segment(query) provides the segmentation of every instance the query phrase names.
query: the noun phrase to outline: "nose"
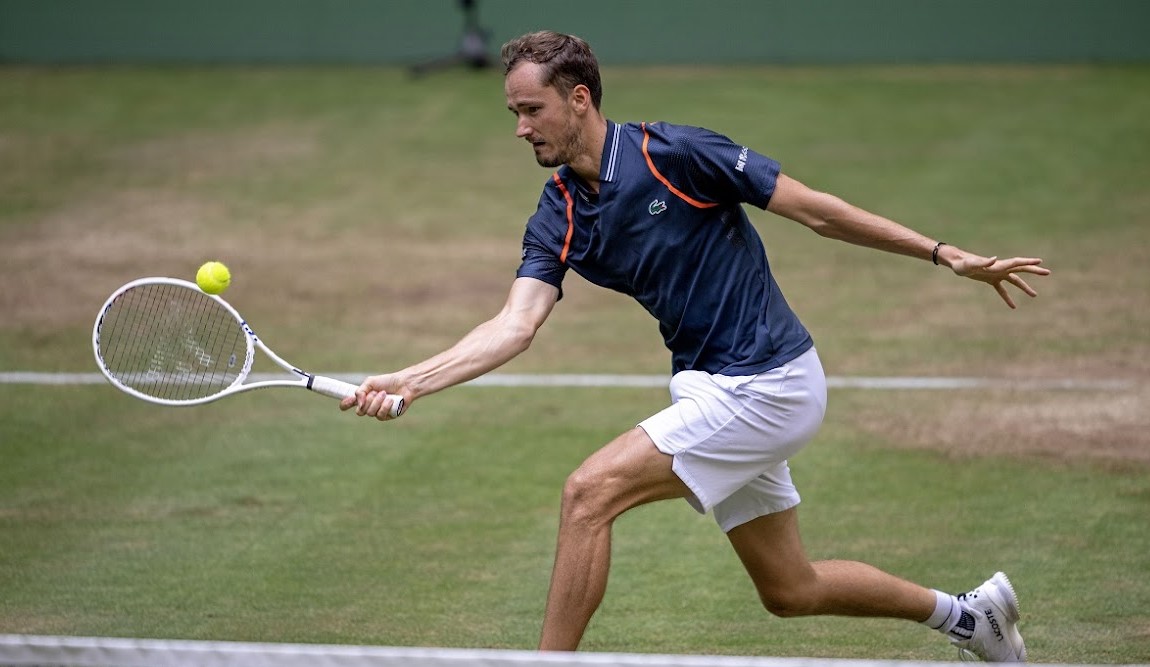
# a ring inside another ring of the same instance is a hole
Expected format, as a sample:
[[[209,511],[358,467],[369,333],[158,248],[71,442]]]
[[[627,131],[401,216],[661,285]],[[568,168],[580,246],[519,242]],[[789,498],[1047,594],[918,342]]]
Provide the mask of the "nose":
[[[518,119],[516,129],[516,138],[525,138],[532,134],[532,130],[528,125],[522,115]]]

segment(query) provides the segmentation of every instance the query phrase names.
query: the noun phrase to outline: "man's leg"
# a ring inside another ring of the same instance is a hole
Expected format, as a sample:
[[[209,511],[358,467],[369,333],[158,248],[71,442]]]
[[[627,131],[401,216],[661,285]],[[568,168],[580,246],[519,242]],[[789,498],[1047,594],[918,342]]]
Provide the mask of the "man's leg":
[[[729,530],[728,538],[749,574],[766,609],[777,616],[833,615],[898,618],[921,622],[930,617],[935,608],[937,597],[933,591],[889,574],[862,562],[834,560],[809,563],[801,542],[796,507],[782,512],[765,515]]]
[[[687,496],[690,492],[686,486],[672,471],[672,457],[659,451],[644,430],[636,428],[623,434],[592,455],[568,478],[563,491],[556,555],[539,648],[543,650],[575,650],[593,614],[601,602],[606,588],[611,548],[611,530],[614,519],[630,508],[653,501]]]
[[[834,615],[899,618],[923,623],[945,634],[960,648],[988,662],[1026,662],[1026,648],[1017,627],[1019,618],[1017,597],[1007,576],[998,572],[980,587],[957,597],[924,588],[860,562],[834,560],[809,563],[800,540],[796,508],[781,512],[762,516],[731,529],[727,536],[751,577],[766,608],[777,616]]]

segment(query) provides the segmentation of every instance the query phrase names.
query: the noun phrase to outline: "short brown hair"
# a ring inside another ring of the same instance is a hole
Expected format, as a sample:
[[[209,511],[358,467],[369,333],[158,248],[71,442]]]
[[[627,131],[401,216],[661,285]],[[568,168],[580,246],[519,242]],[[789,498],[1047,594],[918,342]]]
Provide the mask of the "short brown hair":
[[[527,34],[507,42],[502,48],[502,60],[506,75],[520,63],[525,61],[542,65],[543,85],[554,87],[566,96],[576,85],[583,84],[589,89],[594,107],[599,110],[602,97],[602,87],[598,63],[596,58],[587,42],[578,37],[550,31],[540,31]]]

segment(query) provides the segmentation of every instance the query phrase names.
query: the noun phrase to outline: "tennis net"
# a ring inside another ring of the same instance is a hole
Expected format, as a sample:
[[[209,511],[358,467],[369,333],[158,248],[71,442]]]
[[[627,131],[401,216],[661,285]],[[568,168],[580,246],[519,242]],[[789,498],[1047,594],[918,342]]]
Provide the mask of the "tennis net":
[[[531,651],[490,649],[460,649],[271,643],[18,635],[0,635],[0,665],[8,667],[520,667],[528,665],[546,667],[585,667],[609,665],[621,667],[935,667],[954,663],[933,662],[827,659],[609,653],[542,653]]]

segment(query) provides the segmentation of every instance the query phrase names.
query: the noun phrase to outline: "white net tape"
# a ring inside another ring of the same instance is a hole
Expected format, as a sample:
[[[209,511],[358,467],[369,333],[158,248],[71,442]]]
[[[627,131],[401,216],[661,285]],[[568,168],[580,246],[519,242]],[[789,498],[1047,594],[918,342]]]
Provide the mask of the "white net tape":
[[[1135,381],[1112,379],[1068,378],[1027,379],[1022,378],[937,377],[827,376],[828,387],[834,389],[914,390],[958,390],[981,389],[1050,391],[1129,391],[1139,386]],[[467,382],[467,386],[484,387],[666,388],[670,379],[669,375],[555,374],[506,374],[492,373]],[[25,371],[0,371],[0,385],[12,384],[31,385],[102,385],[108,382],[101,373],[60,373]],[[325,372],[320,374],[357,385],[371,373],[364,371],[355,373]],[[249,381],[285,379],[284,373],[251,373]]]
[[[15,635],[0,635],[0,665],[7,667],[416,667],[512,667],[530,665],[549,667],[585,667],[597,665],[657,667],[923,667],[955,664],[938,662],[673,655],[612,653],[546,653],[512,650],[419,648],[141,639]]]

